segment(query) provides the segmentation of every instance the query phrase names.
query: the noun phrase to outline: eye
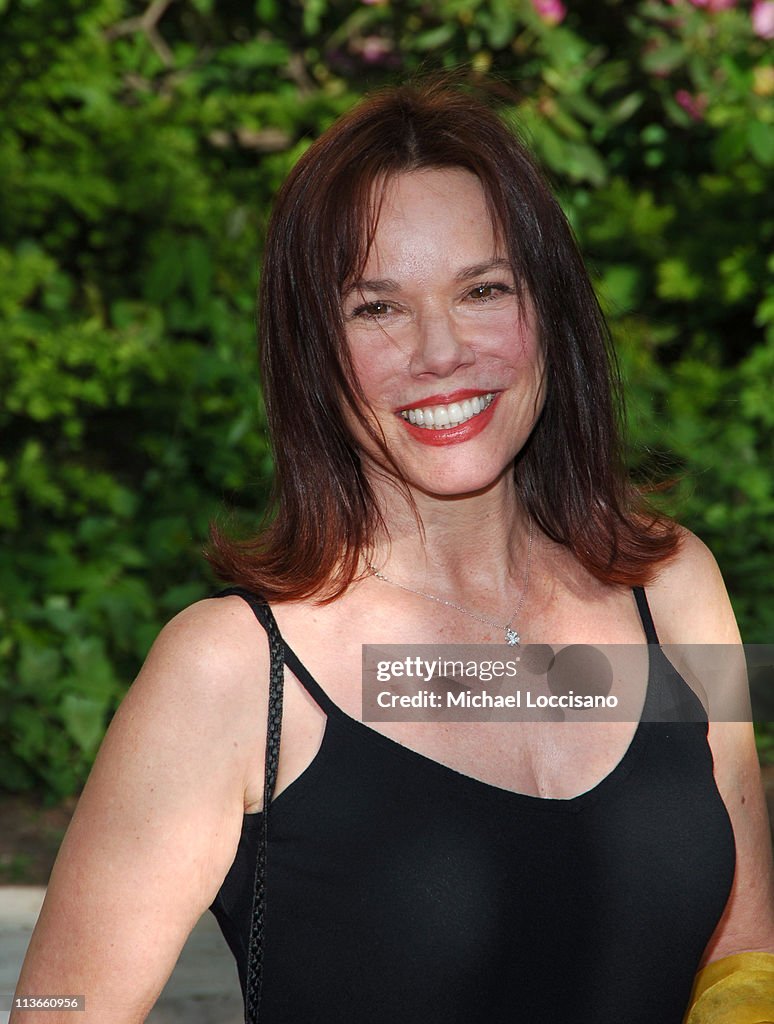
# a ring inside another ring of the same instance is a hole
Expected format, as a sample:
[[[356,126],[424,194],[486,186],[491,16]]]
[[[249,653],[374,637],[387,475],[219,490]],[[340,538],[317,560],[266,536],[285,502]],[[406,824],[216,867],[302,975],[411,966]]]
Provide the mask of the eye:
[[[467,297],[480,302],[487,302],[505,295],[513,294],[514,288],[503,283],[485,283],[476,286],[469,292]]]
[[[364,303],[354,309],[350,315],[352,319],[358,318],[373,319],[377,319],[386,316],[395,310],[391,304],[378,300],[370,302]]]

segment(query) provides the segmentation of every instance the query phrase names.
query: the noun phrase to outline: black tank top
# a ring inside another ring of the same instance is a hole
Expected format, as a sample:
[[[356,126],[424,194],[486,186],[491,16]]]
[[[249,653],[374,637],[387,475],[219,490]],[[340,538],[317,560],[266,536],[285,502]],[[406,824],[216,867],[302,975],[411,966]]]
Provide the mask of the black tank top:
[[[733,831],[715,784],[706,720],[671,724],[641,721],[627,750],[615,768],[592,789],[570,799],[546,799],[512,792],[464,775],[407,748],[348,716],[329,699],[291,650],[286,648],[286,664],[328,717],[322,745],[308,768],[273,801],[270,813],[261,1023],[270,1024],[681,1024],[698,963],[728,900],[736,863]],[[253,882],[263,815],[246,814],[236,857],[211,908],[235,957],[244,992]],[[657,709],[696,700],[661,652],[643,590],[634,591],[651,653],[645,718],[659,718]]]

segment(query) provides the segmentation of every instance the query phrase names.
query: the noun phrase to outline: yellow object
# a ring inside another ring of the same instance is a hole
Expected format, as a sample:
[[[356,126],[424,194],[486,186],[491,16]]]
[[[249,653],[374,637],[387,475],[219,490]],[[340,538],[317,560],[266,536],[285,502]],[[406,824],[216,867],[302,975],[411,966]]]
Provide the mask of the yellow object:
[[[684,1024],[774,1024],[774,954],[754,951],[731,955],[709,964],[697,974]]]

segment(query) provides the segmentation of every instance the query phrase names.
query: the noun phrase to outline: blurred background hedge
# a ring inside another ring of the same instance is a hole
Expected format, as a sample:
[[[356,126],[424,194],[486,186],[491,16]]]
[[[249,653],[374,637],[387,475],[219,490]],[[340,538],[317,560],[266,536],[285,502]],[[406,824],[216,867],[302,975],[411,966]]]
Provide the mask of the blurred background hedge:
[[[585,250],[617,338],[631,402],[631,461],[636,473],[679,476],[668,506],[716,552],[748,642],[771,642],[773,633],[774,427],[774,186],[774,3],[724,0],[552,0],[152,0],[0,0],[0,704],[0,778],[6,791],[39,789],[54,799],[77,791],[114,708],[163,620],[213,588],[200,556],[209,519],[229,507],[236,523],[254,523],[264,501],[270,468],[254,361],[254,294],[267,209],[280,180],[311,140],[367,89],[420,70],[461,66],[468,78],[494,77],[504,116],[518,125],[551,175]],[[773,741],[762,727],[761,750]]]

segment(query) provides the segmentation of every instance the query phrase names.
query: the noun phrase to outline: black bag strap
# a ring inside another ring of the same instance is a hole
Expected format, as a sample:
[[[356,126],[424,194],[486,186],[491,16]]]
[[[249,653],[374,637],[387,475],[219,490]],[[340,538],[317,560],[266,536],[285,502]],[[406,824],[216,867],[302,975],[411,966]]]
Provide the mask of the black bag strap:
[[[263,977],[263,946],[266,899],[266,883],[269,811],[277,777],[281,733],[284,675],[285,645],[270,606],[243,588],[230,588],[219,593],[218,597],[234,594],[243,598],[249,605],[267,633],[270,656],[268,705],[264,775],[263,818],[255,874],[246,973],[245,996],[246,1024],[257,1024]]]

